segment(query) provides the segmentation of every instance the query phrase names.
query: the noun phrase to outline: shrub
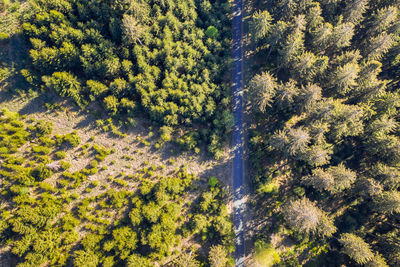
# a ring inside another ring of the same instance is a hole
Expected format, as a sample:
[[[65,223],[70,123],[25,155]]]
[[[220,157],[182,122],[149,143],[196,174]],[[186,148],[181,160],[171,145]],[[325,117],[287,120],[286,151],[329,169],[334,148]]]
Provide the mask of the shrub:
[[[0,12],[2,12],[6,10],[10,5],[10,0],[0,0]]]
[[[42,136],[41,138],[40,136],[40,142],[45,146],[49,147],[53,147],[56,143],[56,141],[54,141],[54,140],[47,137]]]
[[[208,257],[211,267],[223,267],[227,265],[229,258],[228,260],[228,256],[227,252],[223,246],[219,245],[217,246],[212,246],[210,249],[209,253],[209,257]]]
[[[58,159],[64,159],[66,156],[66,152],[64,151],[59,151],[55,153],[55,155],[57,158]]]
[[[20,195],[21,196],[29,193],[29,188],[25,186],[13,185],[10,187],[10,191],[16,195]]]
[[[53,127],[53,123],[51,122],[46,121],[42,120],[40,120],[36,123],[35,127],[35,131],[38,136],[48,135],[52,133]]]
[[[60,163],[61,169],[65,171],[66,170],[70,168],[71,166],[72,165],[68,162],[64,161],[60,161]]]
[[[46,155],[50,153],[50,148],[43,146],[33,146],[32,148],[33,152],[43,155]]]
[[[198,143],[197,140],[199,140],[199,134],[196,132],[190,132],[177,139],[177,142],[180,147],[185,150],[193,150],[197,147]]]
[[[64,134],[63,141],[63,142],[67,143],[73,147],[77,147],[81,142],[80,138],[76,131],[73,132],[65,135]]]
[[[128,267],[138,267],[136,266],[145,267],[150,267],[154,266],[151,261],[147,258],[139,255],[140,254],[133,253],[133,254],[129,256],[127,264]]]
[[[79,93],[81,87],[80,83],[76,77],[72,74],[68,72],[62,71],[64,72],[55,72],[50,76],[42,76],[42,80],[45,84],[48,89],[56,91],[60,95],[64,97],[69,97],[74,100],[76,104],[81,105],[81,98]]]
[[[267,243],[261,240],[257,240],[255,243],[255,253],[254,258],[258,265],[263,266],[273,266],[276,264],[280,263],[280,259],[279,255],[276,251],[272,246],[271,244],[267,244]]]
[[[214,26],[209,26],[206,31],[205,33],[207,37],[212,38],[210,39],[215,39],[217,37],[218,33],[217,27],[216,29]]]
[[[108,87],[100,82],[91,80],[88,80],[86,83],[87,89],[90,93],[90,94],[93,98],[93,100],[104,93],[104,92],[108,91]]]
[[[210,187],[214,187],[218,185],[219,183],[218,179],[214,176],[213,176],[209,178],[208,184]]]
[[[270,183],[265,183],[261,185],[260,186],[257,190],[258,193],[267,194],[276,194],[278,192],[279,186],[274,182],[268,182]]]
[[[8,33],[2,32],[0,34],[0,41],[4,41],[9,40],[10,36]]]
[[[117,113],[118,109],[118,104],[119,106],[118,100],[115,96],[111,95],[104,98],[104,104],[106,109],[109,113],[111,115],[115,115]]]
[[[161,132],[161,138],[162,140],[167,142],[171,140],[172,136],[171,138],[172,131],[173,133],[173,128],[168,126],[164,126],[160,128]]]
[[[113,180],[115,181],[114,182],[119,185],[121,186],[125,186],[124,187],[128,185],[128,183],[124,180],[117,178]]]
[[[99,161],[104,161],[106,157],[112,153],[112,150],[98,145],[94,143],[93,148],[96,152],[99,155],[96,155],[96,159]]]
[[[9,77],[11,73],[9,69],[7,68],[0,68],[0,82],[1,82]]]
[[[50,184],[44,182],[40,182],[39,186],[42,190],[54,193],[55,192],[58,190]]]
[[[35,178],[36,181],[42,181],[50,177],[53,173],[50,169],[45,166],[47,165],[40,163],[42,164],[38,164],[31,172],[31,176]]]
[[[93,159],[90,163],[90,165],[92,168],[96,168],[98,165],[98,161],[94,160]]]
[[[98,256],[91,250],[76,250],[74,254],[74,266],[79,267],[94,267],[98,266],[99,260]]]

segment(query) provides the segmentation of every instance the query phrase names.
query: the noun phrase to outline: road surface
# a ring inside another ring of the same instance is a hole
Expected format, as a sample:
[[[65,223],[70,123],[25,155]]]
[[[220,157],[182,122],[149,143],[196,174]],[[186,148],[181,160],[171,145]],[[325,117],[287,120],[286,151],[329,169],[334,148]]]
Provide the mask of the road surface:
[[[243,5],[242,0],[234,0],[233,35],[233,40],[234,76],[234,100],[234,118],[235,120],[233,137],[234,151],[233,174],[234,184],[234,220],[235,242],[236,247],[235,256],[235,266],[244,266],[244,258],[245,254],[244,241],[244,211],[243,166],[243,128],[242,121],[243,99],[243,71],[242,40],[242,13]]]

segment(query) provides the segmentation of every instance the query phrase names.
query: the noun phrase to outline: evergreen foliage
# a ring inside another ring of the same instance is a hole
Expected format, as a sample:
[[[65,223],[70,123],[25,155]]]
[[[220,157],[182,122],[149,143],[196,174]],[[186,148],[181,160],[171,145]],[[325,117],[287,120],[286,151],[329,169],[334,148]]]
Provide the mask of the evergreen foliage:
[[[79,106],[84,107],[94,101],[100,101],[110,115],[123,121],[132,121],[134,117],[144,115],[160,126],[175,126],[179,124],[195,131],[202,130],[208,143],[212,142],[212,135],[223,137],[230,128],[230,122],[222,119],[229,112],[230,94],[226,81],[222,78],[230,66],[229,56],[231,27],[229,22],[230,4],[226,0],[208,1],[196,1],[166,0],[168,1],[140,0],[98,3],[94,0],[64,1],[30,0],[31,12],[22,25],[24,35],[30,40],[31,46],[30,52],[29,79],[46,91],[50,91],[71,99]],[[210,151],[217,156],[222,144],[213,144],[216,148],[210,147]]]
[[[362,265],[369,266],[397,266],[399,262],[397,241],[398,237],[399,185],[398,181],[400,157],[398,124],[399,92],[399,26],[400,14],[398,1],[341,0],[329,1],[320,0],[304,1],[271,1],[260,3],[252,16],[252,39],[257,48],[254,58],[255,72],[248,86],[251,115],[255,128],[250,133],[251,175],[260,198],[258,210],[266,210],[265,216],[276,223],[282,221],[289,228],[287,232],[275,228],[265,233],[267,240],[272,233],[280,235],[289,234],[296,244],[296,252],[281,253],[282,261],[290,266],[307,265],[316,260],[318,266]],[[340,236],[338,243],[334,236]],[[387,239],[388,235],[396,238]],[[275,190],[269,189],[278,186]]]

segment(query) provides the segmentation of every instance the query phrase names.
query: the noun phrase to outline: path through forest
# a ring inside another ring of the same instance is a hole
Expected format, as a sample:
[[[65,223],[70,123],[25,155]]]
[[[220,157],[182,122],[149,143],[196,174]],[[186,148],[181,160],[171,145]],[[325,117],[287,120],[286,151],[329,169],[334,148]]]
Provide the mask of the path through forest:
[[[234,79],[233,78],[234,84],[234,116],[235,120],[233,141],[234,149],[233,175],[234,203],[234,219],[235,241],[236,246],[235,261],[235,266],[244,266],[245,253],[244,242],[244,228],[245,224],[244,219],[244,195],[243,172],[243,123],[242,119],[243,101],[243,64],[242,41],[242,31],[243,33],[242,22],[243,15],[242,13],[243,7],[242,0],[235,0],[234,4],[233,25],[233,35]]]

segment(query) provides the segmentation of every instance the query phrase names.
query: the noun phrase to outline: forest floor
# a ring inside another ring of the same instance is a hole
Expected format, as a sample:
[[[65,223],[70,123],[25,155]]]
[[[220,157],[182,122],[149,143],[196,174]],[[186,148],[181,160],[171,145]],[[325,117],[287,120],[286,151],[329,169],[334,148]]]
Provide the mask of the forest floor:
[[[220,180],[228,193],[227,207],[230,214],[232,210],[232,190],[230,184],[230,176],[232,165],[231,152],[228,145],[221,160],[214,160],[206,152],[206,147],[202,148],[199,154],[181,151],[178,146],[172,143],[165,143],[158,150],[154,146],[160,138],[157,129],[152,127],[146,120],[136,119],[137,125],[128,129],[124,138],[116,137],[110,131],[106,131],[96,125],[96,120],[107,118],[99,112],[99,107],[92,106],[84,112],[80,112],[63,101],[59,97],[33,93],[21,96],[9,93],[0,88],[0,109],[6,108],[11,111],[17,112],[24,116],[24,121],[29,122],[43,120],[53,122],[53,134],[65,134],[76,131],[81,139],[81,146],[68,151],[65,161],[71,163],[71,167],[68,171],[72,173],[88,167],[93,159],[91,151],[82,149],[83,145],[91,146],[95,144],[111,149],[115,149],[115,153],[110,155],[98,165],[99,172],[91,176],[78,188],[73,192],[79,194],[79,200],[101,194],[110,189],[137,191],[137,181],[126,178],[145,168],[156,168],[155,175],[170,176],[178,168],[186,166],[187,172],[195,174],[199,178],[196,183],[198,189],[184,201],[186,202],[193,201],[207,186],[208,177],[215,176]],[[10,252],[10,247],[2,247],[0,251],[0,267],[2,260],[13,261]],[[53,175],[50,179],[46,179],[46,183],[55,186],[61,176],[61,172]],[[193,245],[201,250],[199,245],[189,240],[183,241],[181,245],[189,246]],[[50,110],[44,106],[50,101],[57,104]],[[116,183],[117,179],[124,181],[125,185]],[[95,181],[100,185],[95,187],[90,185]],[[83,230],[84,225],[78,227]],[[92,189],[86,192],[87,187]]]
[[[54,134],[64,134],[76,131],[81,138],[83,144],[88,142],[93,137],[95,137],[95,143],[109,148],[113,148],[117,151],[106,159],[112,161],[116,160],[120,164],[129,162],[120,161],[124,155],[131,156],[135,159],[129,161],[130,168],[134,169],[142,166],[145,161],[149,161],[152,164],[165,164],[166,168],[159,174],[164,175],[171,172],[177,166],[186,165],[189,172],[194,173],[200,177],[204,177],[215,176],[228,185],[229,180],[228,171],[230,167],[229,164],[231,158],[229,149],[226,147],[224,157],[218,161],[211,158],[202,149],[199,155],[189,152],[183,152],[174,144],[164,144],[161,149],[156,149],[151,145],[144,145],[140,140],[147,140],[152,144],[156,142],[159,136],[154,127],[154,129],[144,120],[136,119],[137,125],[134,127],[130,127],[125,138],[116,137],[110,132],[104,132],[101,128],[96,125],[97,116],[96,107],[88,110],[86,114],[78,111],[73,108],[56,108],[52,111],[48,111],[43,105],[47,102],[44,96],[34,96],[16,97],[12,97],[4,92],[0,92],[0,108],[6,108],[11,111],[18,112],[22,115],[27,115],[27,119],[51,121],[54,125]],[[78,159],[74,159],[71,171],[75,171],[84,167],[90,162],[83,157]],[[128,171],[127,167],[120,165],[109,169],[109,172],[100,176],[102,177],[120,171]],[[175,162],[174,166],[168,165],[169,159]]]

